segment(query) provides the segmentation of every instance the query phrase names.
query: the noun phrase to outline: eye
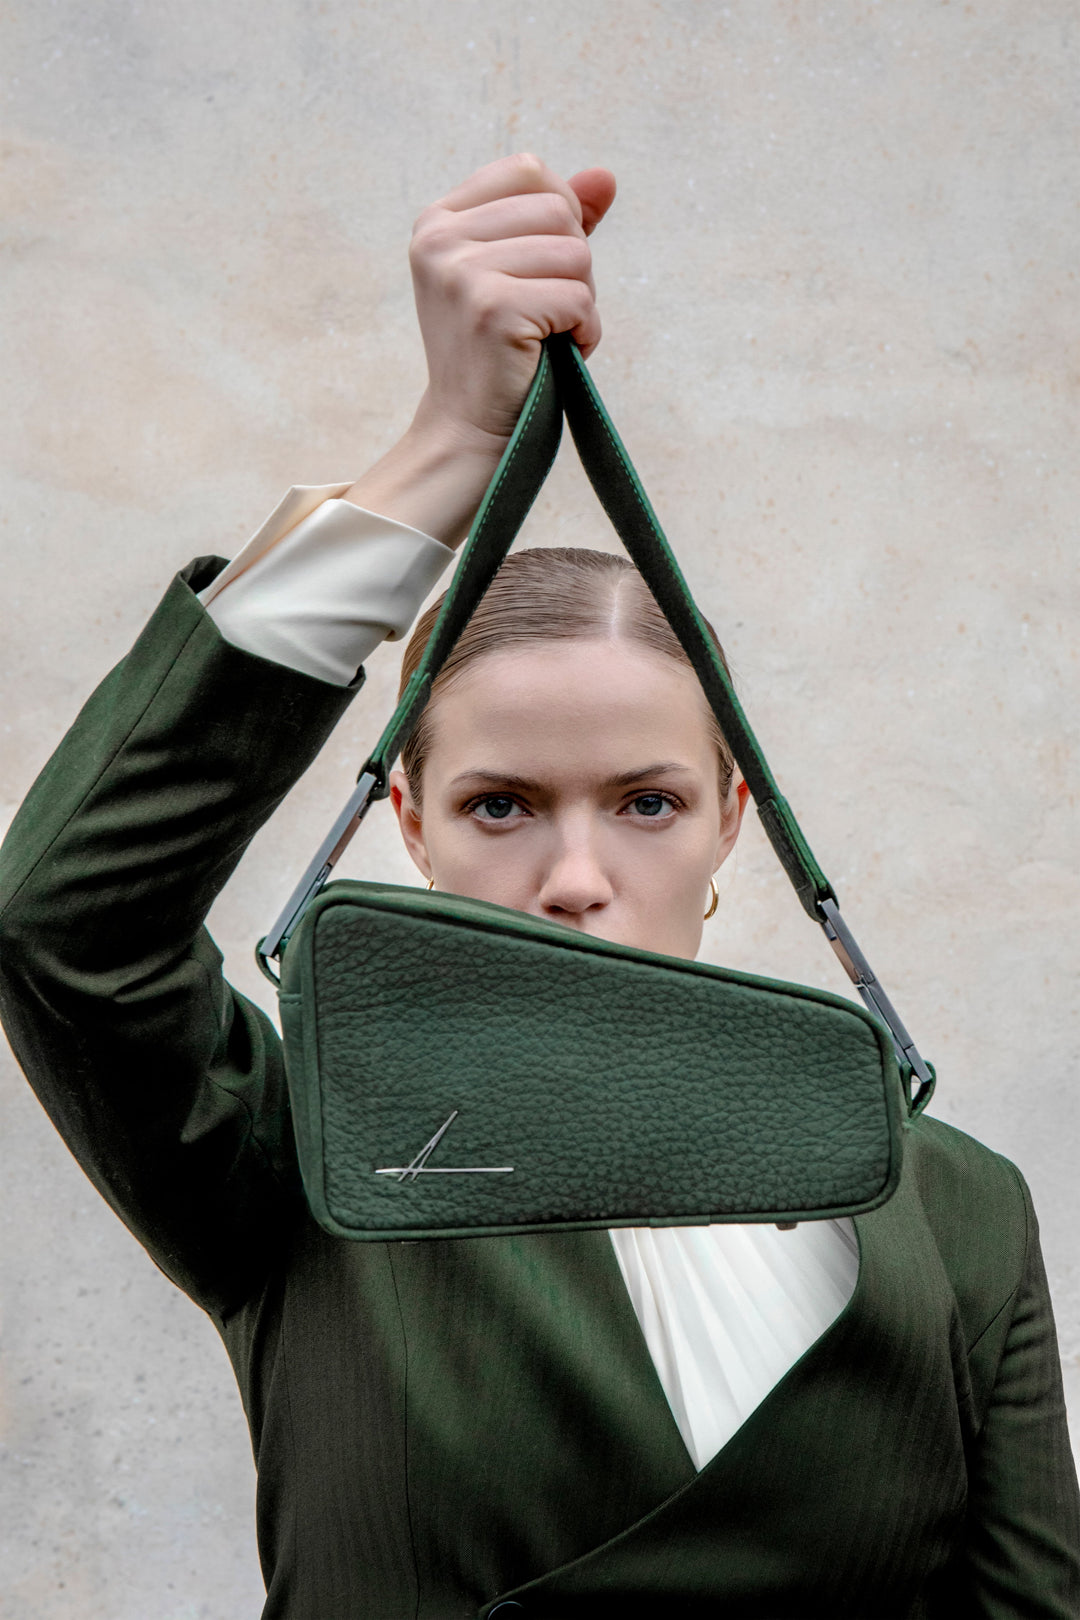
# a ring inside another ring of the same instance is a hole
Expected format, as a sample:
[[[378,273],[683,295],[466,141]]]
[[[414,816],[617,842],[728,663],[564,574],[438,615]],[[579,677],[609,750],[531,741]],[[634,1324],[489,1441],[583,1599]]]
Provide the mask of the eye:
[[[483,820],[502,821],[514,819],[513,812],[521,808],[510,795],[489,795],[471,802],[469,811]]]
[[[673,796],[657,791],[637,795],[631,802],[629,807],[639,816],[651,819],[665,819],[667,815],[675,812],[677,805]]]

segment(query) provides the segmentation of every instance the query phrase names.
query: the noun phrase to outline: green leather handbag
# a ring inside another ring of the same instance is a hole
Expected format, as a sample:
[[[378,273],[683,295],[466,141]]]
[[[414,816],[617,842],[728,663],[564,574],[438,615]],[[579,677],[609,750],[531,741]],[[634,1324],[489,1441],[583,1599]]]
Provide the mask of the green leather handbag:
[[[548,340],[514,434],[481,505],[425,653],[345,807],[258,953],[261,966],[277,983],[299,1160],[309,1204],[321,1226],[339,1236],[377,1241],[606,1227],[764,1221],[780,1224],[860,1213],[887,1201],[899,1181],[904,1121],[927,1102],[934,1080],[841,918],[836,901],[761,753],[642,488],[575,345],[565,336]],[[686,650],[750,789],[765,830],[805,909],[822,927],[868,1007],[825,992],[613,944],[499,905],[418,888],[327,879],[370,804],[387,793],[389,771],[422,710],[439,669],[507,552],[557,453],[564,413],[598,498]]]

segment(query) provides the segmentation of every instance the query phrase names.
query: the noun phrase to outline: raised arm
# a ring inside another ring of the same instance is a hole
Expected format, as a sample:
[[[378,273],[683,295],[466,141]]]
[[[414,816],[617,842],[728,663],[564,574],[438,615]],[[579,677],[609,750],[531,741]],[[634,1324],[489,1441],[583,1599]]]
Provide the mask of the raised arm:
[[[226,985],[202,919],[251,838],[315,755],[359,684],[323,680],[263,657],[230,632],[226,604],[249,594],[256,567],[238,576],[207,610],[198,599],[224,567],[211,557],[180,575],[133,649],[96,691],[33,787],[0,852],[0,1012],[15,1051],[48,1112],[91,1178],[169,1276],[209,1309],[226,1316],[256,1289],[301,1210],[279,1042],[270,1021]],[[598,336],[582,225],[602,215],[614,188],[603,170],[581,178],[582,195],[531,159],[509,159],[486,169],[420,218],[413,253],[418,305],[432,379],[402,444],[343,494],[356,503],[452,543],[466,530],[526,390],[546,332],[574,328],[588,347]]]
[[[535,157],[520,155],[487,165],[418,216],[410,251],[417,312],[426,350],[429,380],[412,425],[398,445],[349,490],[347,498],[454,545],[463,538],[510,435],[536,369],[542,340],[553,332],[570,331],[587,358],[601,338],[587,239],[614,199],[614,178],[606,169],[589,169],[563,182]]]
[[[355,628],[362,624],[372,585],[370,534],[373,513],[406,525],[398,551],[413,550],[403,566],[422,574],[438,561],[429,554],[463,538],[512,431],[537,363],[542,339],[554,331],[571,330],[587,355],[600,339],[587,237],[613,200],[614,180],[606,169],[587,170],[565,183],[533,157],[521,156],[490,164],[420,215],[415,227],[410,256],[430,380],[409,429],[398,444],[360,480],[333,493],[344,496],[277,543],[259,534],[203,596],[224,635],[234,643],[342,685],[350,681],[373,641],[364,641],[355,657]]]

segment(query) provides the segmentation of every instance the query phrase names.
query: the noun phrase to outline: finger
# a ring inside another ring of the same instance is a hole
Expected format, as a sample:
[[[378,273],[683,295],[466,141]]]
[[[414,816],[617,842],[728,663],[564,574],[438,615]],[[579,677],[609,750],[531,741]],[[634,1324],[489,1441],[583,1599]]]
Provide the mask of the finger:
[[[470,251],[470,264],[478,270],[493,271],[523,279],[561,278],[584,282],[595,297],[591,266],[591,255],[584,238],[543,235],[505,239],[494,243],[479,245]]]
[[[518,282],[517,286],[528,300],[538,300],[530,305],[537,311],[535,318],[541,336],[568,331],[586,359],[598,345],[601,335],[601,321],[591,286],[581,282],[536,279]]]
[[[514,281],[514,299],[498,296],[498,303],[513,312],[513,327],[531,326],[535,336],[542,338],[554,333],[569,331],[576,336],[580,332],[593,347],[599,338],[599,323],[592,291],[585,282],[566,279],[530,278]]]
[[[568,184],[578,197],[581,207],[583,227],[587,235],[591,233],[610,208],[616,194],[616,181],[611,171],[600,167],[583,170],[569,178]]]
[[[585,233],[577,215],[559,194],[548,191],[529,195],[518,194],[496,200],[461,211],[450,211],[442,216],[445,227],[456,231],[474,241],[493,241],[512,237],[545,234],[573,235],[583,241]]]
[[[599,313],[595,306],[588,320],[573,329],[571,334],[581,351],[583,358],[588,359],[600,342],[602,331]]]
[[[472,208],[503,197],[547,191],[556,192],[566,200],[577,219],[581,220],[581,204],[576,193],[567,183],[538,158],[527,152],[498,160],[478,170],[464,182],[443,197],[436,205],[456,211]]]

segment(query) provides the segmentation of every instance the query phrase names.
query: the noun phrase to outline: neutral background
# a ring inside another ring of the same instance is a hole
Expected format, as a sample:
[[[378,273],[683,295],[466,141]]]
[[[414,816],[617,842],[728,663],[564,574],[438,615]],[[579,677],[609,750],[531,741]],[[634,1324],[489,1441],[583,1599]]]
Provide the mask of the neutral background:
[[[942,1079],[936,1111],[1018,1160],[1033,1185],[1056,1300],[1066,1373],[1080,1418],[1077,940],[1077,298],[1080,35],[1075,0],[618,1],[400,0],[187,0],[180,6],[53,1],[7,9],[0,33],[4,96],[3,677],[0,795],[8,817],[92,686],[126,648],[177,567],[205,550],[230,554],[290,484],[353,477],[406,425],[424,377],[404,255],[413,216],[483,161],[527,147],[565,173],[599,160],[617,171],[621,196],[594,244],[606,335],[593,369],[702,602],[727,641],[750,715],[863,944]],[[5,1054],[0,1082],[3,1355],[0,1371],[0,1609],[7,1620],[234,1620],[259,1613],[250,1450],[225,1357],[207,1321],[164,1280],[84,1181]],[[246,860],[213,919],[236,978],[260,994],[249,953],[323,829],[386,711],[400,649],[384,649],[352,714]],[[839,972],[751,826],[706,941],[710,959],[842,989]],[[568,450],[528,526],[531,542],[613,544]],[[413,881],[380,806],[349,869]]]

